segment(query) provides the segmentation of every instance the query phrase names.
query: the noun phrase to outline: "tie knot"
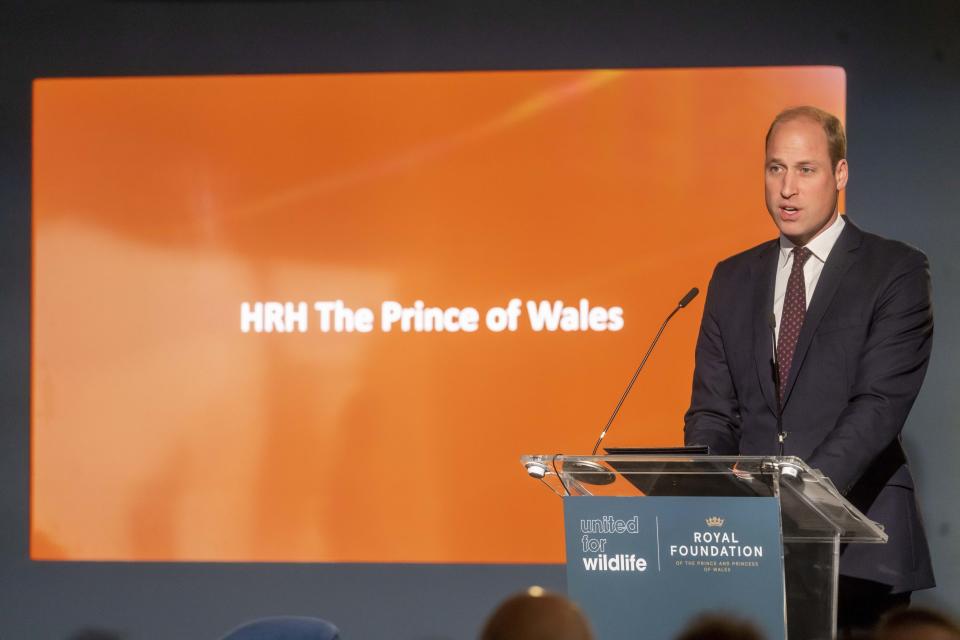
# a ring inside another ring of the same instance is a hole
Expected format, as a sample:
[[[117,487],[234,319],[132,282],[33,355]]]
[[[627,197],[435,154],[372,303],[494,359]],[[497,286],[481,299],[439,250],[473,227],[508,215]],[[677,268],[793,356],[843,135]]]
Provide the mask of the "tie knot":
[[[797,247],[793,249],[794,259],[794,268],[802,268],[813,253],[806,247]]]

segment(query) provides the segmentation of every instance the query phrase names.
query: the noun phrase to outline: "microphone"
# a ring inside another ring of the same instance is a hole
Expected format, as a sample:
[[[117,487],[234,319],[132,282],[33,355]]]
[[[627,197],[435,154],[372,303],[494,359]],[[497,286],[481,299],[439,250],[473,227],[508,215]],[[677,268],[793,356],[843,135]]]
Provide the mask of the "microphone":
[[[686,307],[699,293],[699,288],[694,287],[679,301],[677,305],[677,309]],[[667,320],[671,319],[668,316]],[[674,313],[677,311],[675,309]]]
[[[592,451],[591,456],[595,455],[601,443],[610,429],[612,424],[659,339],[665,328],[674,315],[681,309],[687,306],[699,293],[699,289],[694,287],[683,296],[661,325],[647,351],[620,398],[614,410],[600,434]],[[590,474],[578,476],[580,480],[590,484],[608,484],[614,481],[614,475],[601,465],[588,461],[581,461],[577,462],[564,462],[563,469],[567,471]]]
[[[771,330],[773,353],[771,362],[777,402],[777,410],[776,415],[777,421],[778,443],[778,456],[784,457],[784,442],[786,438],[786,434],[783,429],[783,423],[782,419],[783,409],[782,399],[780,395],[780,378],[779,365],[777,353],[776,334],[776,317],[772,311],[768,318],[768,323]]]
[[[699,293],[699,289],[694,287],[682,298],[661,325],[651,344],[622,395],[613,412],[603,429],[592,451],[591,455],[595,455],[602,441],[605,437],[637,378],[656,345],[667,324],[678,311],[688,305]]]

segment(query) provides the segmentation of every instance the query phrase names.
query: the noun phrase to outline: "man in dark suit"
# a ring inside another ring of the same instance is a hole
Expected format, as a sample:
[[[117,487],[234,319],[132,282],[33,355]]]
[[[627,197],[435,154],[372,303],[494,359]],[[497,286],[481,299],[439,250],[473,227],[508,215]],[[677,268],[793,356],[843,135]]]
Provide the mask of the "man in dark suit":
[[[834,116],[810,106],[781,112],[770,127],[766,140],[765,187],[767,208],[781,236],[718,263],[710,282],[698,340],[691,405],[685,417],[685,443],[709,446],[712,454],[764,455],[798,456],[830,478],[839,491],[866,515],[885,526],[888,544],[850,544],[840,556],[839,625],[841,629],[871,626],[884,610],[909,602],[911,591],[934,586],[931,562],[900,432],[923,381],[930,355],[933,325],[928,265],[925,255],[908,245],[866,233],[838,213],[838,195],[847,183],[846,141],[841,123]],[[778,430],[777,413],[782,407],[782,433]]]

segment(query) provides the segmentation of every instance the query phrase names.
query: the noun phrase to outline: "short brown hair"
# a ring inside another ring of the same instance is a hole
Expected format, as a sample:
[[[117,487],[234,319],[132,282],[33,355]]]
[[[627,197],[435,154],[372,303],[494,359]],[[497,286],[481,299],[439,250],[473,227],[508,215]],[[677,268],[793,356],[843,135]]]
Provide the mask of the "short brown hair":
[[[828,150],[833,170],[840,160],[846,158],[847,142],[843,125],[837,117],[817,107],[803,106],[792,107],[780,112],[774,119],[769,128],[765,140],[765,148],[769,143],[774,128],[781,123],[799,119],[808,119],[820,124],[826,134],[828,146]]]
[[[594,636],[586,617],[575,604],[563,595],[548,593],[538,588],[533,588],[525,592],[514,596],[501,603],[489,617],[480,635],[481,640],[593,640]]]
[[[746,620],[724,614],[714,613],[707,613],[697,617],[684,628],[675,640],[764,640],[764,636],[756,626]]]
[[[918,608],[900,608],[886,613],[880,620],[875,630],[875,637],[881,640],[889,640],[927,638],[955,639],[960,637],[960,626],[944,614],[930,609]]]

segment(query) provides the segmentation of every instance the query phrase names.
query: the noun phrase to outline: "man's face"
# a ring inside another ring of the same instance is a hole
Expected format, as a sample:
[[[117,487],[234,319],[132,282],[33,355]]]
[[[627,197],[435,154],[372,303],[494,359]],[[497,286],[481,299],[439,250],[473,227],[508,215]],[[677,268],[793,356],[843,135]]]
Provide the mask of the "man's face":
[[[840,160],[835,168],[831,167],[826,134],[820,124],[808,119],[800,118],[781,123],[774,128],[766,149],[765,174],[765,198],[768,211],[783,235],[797,245],[805,245],[833,222],[836,218],[839,191],[845,187],[847,179],[847,160]]]

